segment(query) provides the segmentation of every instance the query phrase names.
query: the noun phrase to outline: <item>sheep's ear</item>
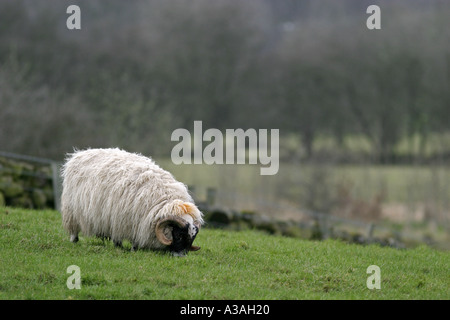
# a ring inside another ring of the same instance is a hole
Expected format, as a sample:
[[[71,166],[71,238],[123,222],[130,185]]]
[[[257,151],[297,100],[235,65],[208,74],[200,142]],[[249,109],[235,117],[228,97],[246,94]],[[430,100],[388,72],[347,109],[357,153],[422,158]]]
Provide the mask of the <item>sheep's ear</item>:
[[[189,251],[197,251],[201,249],[201,247],[192,245],[189,249]]]

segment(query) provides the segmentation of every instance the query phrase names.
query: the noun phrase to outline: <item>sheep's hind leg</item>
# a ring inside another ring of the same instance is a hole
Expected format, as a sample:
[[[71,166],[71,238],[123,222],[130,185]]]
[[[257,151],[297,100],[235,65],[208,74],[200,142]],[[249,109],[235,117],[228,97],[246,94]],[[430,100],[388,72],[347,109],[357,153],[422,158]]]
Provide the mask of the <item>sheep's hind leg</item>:
[[[80,231],[80,227],[78,223],[74,217],[71,213],[70,209],[67,214],[63,214],[63,225],[70,235],[70,241],[74,243],[78,242],[79,238],[78,239],[78,234]]]
[[[113,242],[116,248],[117,247],[122,247],[122,241],[118,240],[113,240]]]

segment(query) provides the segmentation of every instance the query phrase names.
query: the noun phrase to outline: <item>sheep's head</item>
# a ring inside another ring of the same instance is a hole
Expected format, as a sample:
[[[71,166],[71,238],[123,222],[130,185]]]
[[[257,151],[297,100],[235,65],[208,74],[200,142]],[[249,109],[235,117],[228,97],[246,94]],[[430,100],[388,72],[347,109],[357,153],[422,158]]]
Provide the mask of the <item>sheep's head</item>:
[[[200,247],[192,245],[199,230],[199,226],[182,218],[178,216],[172,216],[159,221],[156,226],[156,231],[155,231],[157,239],[164,245],[168,246],[169,250],[176,256],[182,256],[186,255],[188,251],[196,251],[200,249]],[[168,231],[172,236],[171,240],[166,234]]]

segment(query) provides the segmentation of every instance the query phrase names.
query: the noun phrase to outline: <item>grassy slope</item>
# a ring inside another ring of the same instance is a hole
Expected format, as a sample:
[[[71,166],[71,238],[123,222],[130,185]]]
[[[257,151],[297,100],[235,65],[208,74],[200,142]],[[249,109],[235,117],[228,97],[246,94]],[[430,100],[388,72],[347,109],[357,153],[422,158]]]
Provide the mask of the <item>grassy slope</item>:
[[[129,248],[121,249],[97,239],[81,237],[80,243],[72,244],[62,229],[60,214],[54,211],[34,211],[6,208],[0,209],[0,299],[449,299],[450,277],[450,253],[437,251],[424,247],[408,250],[400,250],[370,246],[351,245],[335,241],[315,242],[267,235],[252,231],[236,232],[202,229],[196,241],[203,249],[184,258],[176,258],[166,254],[142,250],[131,252]],[[366,286],[366,268],[373,263],[381,268],[381,290],[369,290]],[[82,290],[69,290],[66,286],[67,275],[66,270],[71,264],[81,267]]]

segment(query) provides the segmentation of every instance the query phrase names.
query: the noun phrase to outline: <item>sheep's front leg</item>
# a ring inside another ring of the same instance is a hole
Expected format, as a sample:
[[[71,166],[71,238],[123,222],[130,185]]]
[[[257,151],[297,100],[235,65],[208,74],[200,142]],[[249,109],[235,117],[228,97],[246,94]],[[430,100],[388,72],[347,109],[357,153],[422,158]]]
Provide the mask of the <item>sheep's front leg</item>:
[[[73,233],[75,234],[71,234],[70,237],[70,241],[74,243],[78,242],[79,241],[78,234],[79,233]]]

